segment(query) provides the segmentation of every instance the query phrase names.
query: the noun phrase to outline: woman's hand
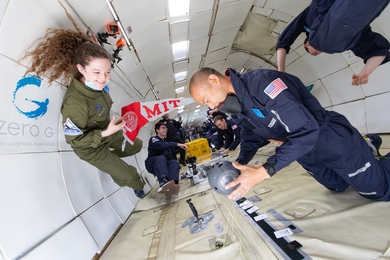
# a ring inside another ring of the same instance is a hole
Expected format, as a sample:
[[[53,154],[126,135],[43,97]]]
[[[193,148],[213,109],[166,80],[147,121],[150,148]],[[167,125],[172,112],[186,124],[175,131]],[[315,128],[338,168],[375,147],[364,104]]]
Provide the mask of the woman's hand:
[[[122,129],[126,124],[126,120],[125,122],[124,120],[117,124],[115,124],[115,116],[113,116],[107,128],[107,129],[101,131],[101,133],[102,137],[106,137],[111,135]]]

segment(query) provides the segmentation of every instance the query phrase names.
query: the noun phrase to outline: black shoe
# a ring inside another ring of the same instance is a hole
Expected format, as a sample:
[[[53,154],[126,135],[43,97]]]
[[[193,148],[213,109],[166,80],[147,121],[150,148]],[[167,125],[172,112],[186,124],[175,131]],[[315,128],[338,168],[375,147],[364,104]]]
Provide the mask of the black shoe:
[[[137,197],[142,199],[143,198],[145,197],[145,194],[143,190],[138,190],[134,189],[134,192]]]
[[[160,188],[161,186],[162,185],[163,185],[168,182],[169,182],[168,178],[167,177],[163,175],[162,177],[161,175]]]
[[[367,144],[371,149],[375,157],[376,156],[381,156],[379,150],[380,147],[382,143],[382,140],[380,136],[375,134],[368,134],[364,136],[365,141],[366,139]]]
[[[186,164],[184,160],[180,160],[179,163],[179,164],[183,164],[181,165],[186,166]]]

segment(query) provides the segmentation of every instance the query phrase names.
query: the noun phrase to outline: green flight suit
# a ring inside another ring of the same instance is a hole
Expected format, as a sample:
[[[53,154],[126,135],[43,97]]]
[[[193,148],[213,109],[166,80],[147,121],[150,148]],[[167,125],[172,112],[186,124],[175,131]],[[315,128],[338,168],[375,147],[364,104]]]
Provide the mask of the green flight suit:
[[[144,184],[139,175],[136,168],[124,162],[119,158],[130,156],[139,152],[142,147],[142,142],[138,137],[132,145],[126,141],[124,149],[121,148],[124,141],[123,131],[119,131],[109,136],[105,137],[101,137],[101,131],[107,128],[110,122],[110,110],[113,102],[108,92],[107,86],[101,91],[93,90],[77,80],[73,79],[70,84],[66,93],[63,99],[61,110],[63,117],[64,132],[67,144],[70,144],[76,154],[81,159],[96,167],[100,170],[109,174],[115,182],[121,187],[128,186],[137,190],[143,190]]]

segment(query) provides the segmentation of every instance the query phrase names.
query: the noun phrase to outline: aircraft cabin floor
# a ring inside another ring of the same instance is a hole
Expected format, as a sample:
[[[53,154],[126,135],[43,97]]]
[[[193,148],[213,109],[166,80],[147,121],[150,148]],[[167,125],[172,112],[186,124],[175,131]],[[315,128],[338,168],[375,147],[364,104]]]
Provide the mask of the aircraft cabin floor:
[[[291,259],[260,229],[255,226],[256,222],[249,219],[241,208],[233,201],[213,191],[207,182],[193,186],[189,179],[181,180],[181,188],[179,194],[168,197],[157,193],[158,182],[144,199],[140,200],[135,210],[100,257],[100,260],[136,259],[174,259],[179,260],[202,259]],[[267,214],[267,222],[278,231],[290,226],[294,234],[284,237],[288,242],[296,240],[302,245],[298,252],[306,259],[390,259],[390,204],[386,202],[374,202],[360,196],[351,188],[339,194],[329,191],[315,181],[298,163],[294,162],[271,178],[258,185],[247,194],[246,198],[257,196],[262,200],[251,204],[258,207],[257,215]],[[188,203],[189,198],[200,215],[211,211],[214,217],[208,224],[206,229],[192,235],[188,226],[182,227],[183,223],[193,215]],[[258,151],[250,165],[261,165],[269,155],[273,154],[276,145],[271,144]],[[380,150],[383,155],[390,151],[390,135],[382,135],[383,143]],[[237,157],[238,151],[228,154],[231,162]],[[188,171],[187,167],[182,167],[181,172]]]

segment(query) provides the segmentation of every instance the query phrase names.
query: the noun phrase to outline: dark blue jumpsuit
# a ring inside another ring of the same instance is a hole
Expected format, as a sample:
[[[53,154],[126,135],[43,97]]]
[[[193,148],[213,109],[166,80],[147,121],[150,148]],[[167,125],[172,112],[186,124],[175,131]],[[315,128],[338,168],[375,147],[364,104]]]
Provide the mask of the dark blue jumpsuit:
[[[386,63],[390,57],[388,40],[381,35],[372,31],[369,25],[385,8],[389,4],[390,0],[374,0],[370,1],[364,0],[351,0],[347,1],[339,0],[330,0],[326,1],[314,1],[286,27],[278,39],[276,48],[284,48],[288,53],[291,46],[299,35],[304,31],[309,38],[309,44],[316,49],[326,53],[339,53],[350,49],[357,56],[361,58],[366,62],[370,58],[374,56],[386,56],[382,64]]]
[[[173,180],[178,183],[180,167],[177,160],[173,159],[171,150],[177,147],[178,143],[174,142],[166,141],[162,139],[158,136],[150,137],[148,149],[148,156],[145,162],[146,169],[151,173],[157,176],[160,183],[163,175],[169,180]]]
[[[240,75],[231,68],[230,77],[236,94],[239,99],[243,109],[241,114],[236,115],[241,121],[241,153],[253,152],[255,148],[259,146],[259,138],[279,140],[285,142],[280,146],[276,148],[276,153],[266,160],[278,171],[296,160],[320,183],[330,190],[337,191],[344,191],[349,185],[361,195],[369,199],[390,201],[390,160],[383,159],[379,160],[375,159],[371,150],[362,136],[349,122],[344,116],[333,111],[328,111],[323,108],[315,97],[309,92],[298,78],[289,74],[272,70],[256,70]]]
[[[222,136],[219,136],[219,138],[222,138],[222,144],[224,139],[225,142],[222,148],[231,150],[231,151],[235,150],[240,143],[241,141],[240,133],[241,131],[240,127],[231,119],[226,119],[227,129],[221,129]]]
[[[180,138],[177,134],[177,129],[181,127],[181,123],[173,119],[169,119],[167,120],[163,119],[158,122],[160,122],[165,123],[167,127],[167,138],[166,138],[168,141],[180,143],[184,143],[183,139]],[[180,155],[179,162],[183,164],[184,164],[185,158],[185,150],[176,147],[172,149],[171,150],[172,154],[172,158],[176,158],[176,154],[179,153]]]
[[[224,144],[223,139],[223,131],[221,129],[217,128],[216,129],[216,130],[218,134],[217,142],[219,142],[216,145],[218,148],[222,148]],[[227,116],[225,113],[224,113],[220,111],[217,111],[211,114],[210,111],[211,109],[209,108],[207,112],[207,115],[212,116],[212,118],[213,118],[219,115],[223,116],[226,120]],[[213,141],[212,142],[215,146],[214,142]]]

